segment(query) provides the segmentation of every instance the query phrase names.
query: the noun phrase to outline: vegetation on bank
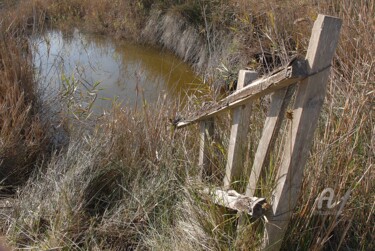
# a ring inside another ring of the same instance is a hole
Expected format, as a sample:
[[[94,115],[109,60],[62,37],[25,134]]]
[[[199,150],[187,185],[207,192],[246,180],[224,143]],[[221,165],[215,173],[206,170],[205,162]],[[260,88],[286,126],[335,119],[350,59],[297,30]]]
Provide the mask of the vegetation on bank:
[[[1,209],[1,229],[12,247],[39,250],[61,249],[70,250],[130,250],[134,249],[183,250],[254,250],[261,241],[261,222],[251,223],[242,239],[235,239],[234,215],[216,208],[197,197],[191,181],[196,172],[198,146],[195,128],[175,132],[170,126],[169,119],[174,117],[180,108],[170,101],[162,100],[155,107],[147,106],[138,111],[115,106],[111,112],[93,121],[84,118],[72,119],[68,112],[51,115],[47,102],[39,98],[27,37],[52,26],[68,31],[73,27],[156,45],[171,50],[205,74],[206,83],[213,86],[233,81],[239,68],[250,67],[263,73],[284,62],[294,53],[305,53],[313,22],[318,12],[341,17],[344,21],[341,38],[333,64],[325,103],[306,170],[303,191],[283,245],[284,249],[313,250],[370,250],[374,248],[374,163],[374,59],[375,1],[367,1],[307,1],[183,0],[179,1],[157,0],[76,1],[30,0],[26,1],[6,0],[0,2],[0,184],[2,202],[11,200],[11,210]],[[350,190],[351,196],[341,216],[316,214],[314,204],[320,192],[327,187],[333,188],[338,199]],[[267,102],[263,100],[254,105],[250,136],[251,149],[245,165],[250,167],[263,122]],[[223,117],[219,124],[220,140],[213,147],[216,153],[215,163],[223,170],[228,134],[228,117]],[[56,142],[54,133],[58,127],[64,127],[70,140],[63,145]],[[265,186],[261,189],[263,194],[269,193],[271,187]],[[271,167],[278,166],[275,158]],[[186,109],[197,105],[191,102]]]

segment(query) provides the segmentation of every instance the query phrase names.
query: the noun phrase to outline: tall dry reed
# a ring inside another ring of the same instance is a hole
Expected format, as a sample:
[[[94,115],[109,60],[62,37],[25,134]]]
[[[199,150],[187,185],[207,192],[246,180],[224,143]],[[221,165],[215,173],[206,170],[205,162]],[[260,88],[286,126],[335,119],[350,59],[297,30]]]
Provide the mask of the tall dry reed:
[[[342,18],[344,23],[329,82],[327,96],[305,172],[303,189],[282,249],[315,250],[373,250],[374,228],[374,111],[373,107],[374,87],[374,1],[304,1],[247,1],[241,0],[219,1],[93,1],[57,1],[39,0],[26,2],[11,8],[18,8],[19,17],[14,17],[12,26],[38,30],[33,24],[50,24],[62,27],[70,27],[81,21],[81,27],[90,31],[136,37],[149,36],[150,41],[173,50],[184,59],[196,63],[206,56],[204,67],[211,66],[207,71],[206,83],[212,83],[219,75],[216,69],[222,63],[230,73],[247,66],[265,73],[295,53],[305,54],[313,22],[318,13],[330,14]],[[149,107],[138,113],[118,108],[99,122],[93,133],[74,133],[85,136],[72,139],[67,151],[56,155],[48,164],[47,171],[38,173],[20,193],[14,212],[8,219],[8,238],[15,246],[40,249],[62,248],[73,249],[128,249],[191,250],[256,249],[262,238],[262,222],[251,223],[242,239],[235,240],[235,213],[220,210],[198,197],[190,181],[191,175],[196,173],[197,136],[195,129],[174,132],[167,121],[176,115],[177,107],[167,105],[155,108]],[[20,30],[16,28],[11,30],[15,40],[3,39],[0,48],[0,72],[5,89],[1,91],[1,142],[7,142],[7,156],[20,156],[20,167],[30,167],[42,151],[43,131],[36,112],[32,72]],[[333,188],[337,200],[349,192],[350,196],[341,214],[320,215],[316,210],[315,200],[326,187]],[[245,165],[250,167],[263,122],[266,99],[254,104],[249,157]],[[214,145],[218,169],[223,171],[228,132],[227,116],[218,121],[222,141]],[[263,184],[261,191],[268,195],[272,187]],[[191,45],[195,39],[205,51]],[[2,158],[2,166],[15,158]],[[270,167],[277,170],[277,157]],[[10,17],[15,13],[14,9],[6,13]],[[265,54],[272,56],[265,60]],[[150,31],[154,23],[156,28]]]

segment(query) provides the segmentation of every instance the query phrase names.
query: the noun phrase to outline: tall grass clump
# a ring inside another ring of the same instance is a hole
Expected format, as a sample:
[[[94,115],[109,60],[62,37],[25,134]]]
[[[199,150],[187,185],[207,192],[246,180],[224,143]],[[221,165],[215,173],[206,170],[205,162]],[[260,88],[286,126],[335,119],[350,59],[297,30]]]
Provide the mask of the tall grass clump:
[[[9,221],[8,238],[11,244],[20,248],[44,250],[56,249],[83,250],[127,250],[151,248],[145,240],[148,233],[156,229],[160,230],[173,225],[175,216],[175,207],[183,198],[182,185],[185,180],[187,163],[181,158],[182,149],[175,149],[171,141],[171,131],[163,123],[169,116],[163,110],[151,109],[142,113],[117,108],[112,114],[102,118],[92,134],[83,133],[84,137],[71,141],[66,151],[60,154],[56,153],[48,163],[47,171],[38,173],[20,192],[12,217]]]
[[[1,20],[0,51],[0,191],[11,190],[16,186],[25,182],[30,174],[33,170],[35,165],[48,148],[48,133],[46,133],[46,120],[40,116],[40,103],[37,94],[33,73],[33,69],[27,40],[12,28],[13,24],[3,19]]]

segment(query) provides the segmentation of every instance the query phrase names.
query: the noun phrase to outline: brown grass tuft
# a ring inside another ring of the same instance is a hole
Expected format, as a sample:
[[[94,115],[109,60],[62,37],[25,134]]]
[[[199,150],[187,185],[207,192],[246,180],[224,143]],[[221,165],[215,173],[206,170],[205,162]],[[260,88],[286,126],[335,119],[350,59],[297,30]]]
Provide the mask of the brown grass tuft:
[[[0,37],[0,140],[0,185],[2,189],[11,187],[15,185],[22,184],[33,170],[37,160],[47,149],[47,140],[44,123],[38,114],[38,100],[36,96],[35,83],[33,77],[33,72],[28,51],[28,45],[26,40],[22,38],[15,38],[6,34]]]

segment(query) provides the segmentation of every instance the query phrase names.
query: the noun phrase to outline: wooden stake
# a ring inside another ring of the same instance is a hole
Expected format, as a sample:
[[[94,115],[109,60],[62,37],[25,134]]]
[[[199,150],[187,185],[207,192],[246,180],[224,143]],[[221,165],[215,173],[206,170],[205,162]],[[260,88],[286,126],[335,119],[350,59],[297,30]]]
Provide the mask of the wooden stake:
[[[246,150],[246,140],[250,121],[251,111],[251,104],[247,104],[233,109],[232,112],[232,121],[231,132],[228,150],[228,154],[226,168],[226,173],[224,179],[224,189],[229,189],[232,181],[238,180],[243,170],[243,157]],[[241,70],[239,74],[237,86],[237,91],[248,85],[258,77],[257,72],[251,71]]]
[[[200,144],[199,159],[198,164],[200,169],[200,173],[199,178],[203,180],[212,175],[213,170],[212,165],[210,158],[210,151],[211,143],[213,139],[214,135],[214,120],[215,119],[211,118],[203,122],[202,120],[200,123]]]
[[[329,73],[329,67],[335,52],[338,41],[342,20],[332,17],[323,15],[319,15],[314,25],[306,58],[308,62],[309,73],[311,76],[299,84],[293,111],[293,119],[291,123],[291,136],[287,141],[284,148],[284,152],[277,178],[277,184],[273,194],[273,215],[266,224],[265,242],[263,246],[264,250],[279,250],[281,246],[289,221],[299,196],[303,175],[303,171],[308,155],[319,116],[322,105],[324,101]]]

